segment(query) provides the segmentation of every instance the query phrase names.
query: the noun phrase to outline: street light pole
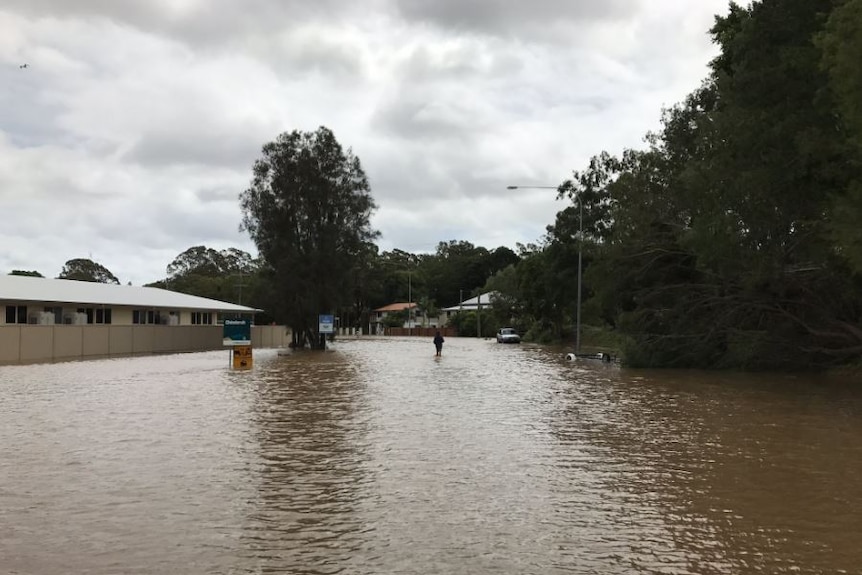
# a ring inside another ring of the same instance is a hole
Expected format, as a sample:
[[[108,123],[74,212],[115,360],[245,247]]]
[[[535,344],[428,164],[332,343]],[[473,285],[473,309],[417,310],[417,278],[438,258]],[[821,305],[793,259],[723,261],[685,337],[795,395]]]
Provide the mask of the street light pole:
[[[477,301],[477,337],[481,339],[481,293],[479,293]]]
[[[412,273],[408,272],[408,335],[412,337],[412,287],[411,274]]]
[[[582,286],[582,257],[583,235],[583,207],[581,195],[578,193],[579,218],[578,241],[578,264],[577,287],[576,331],[575,356],[580,352],[581,328],[581,308]],[[511,185],[506,188],[510,190],[523,189],[560,189],[556,186],[525,186]]]
[[[582,256],[583,234],[583,212],[582,199],[578,193],[579,215],[578,252],[578,267],[577,290],[576,334],[576,339],[575,354],[577,355],[580,351],[581,327],[581,303],[582,291],[581,287],[582,283]]]

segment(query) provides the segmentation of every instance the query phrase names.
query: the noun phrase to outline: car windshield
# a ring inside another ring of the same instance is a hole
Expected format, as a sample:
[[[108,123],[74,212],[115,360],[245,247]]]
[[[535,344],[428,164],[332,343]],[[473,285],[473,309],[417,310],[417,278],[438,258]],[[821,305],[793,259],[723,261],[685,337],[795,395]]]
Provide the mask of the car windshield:
[[[511,334],[515,334],[515,330],[511,328],[503,328],[505,329],[501,329],[501,334],[506,335]]]

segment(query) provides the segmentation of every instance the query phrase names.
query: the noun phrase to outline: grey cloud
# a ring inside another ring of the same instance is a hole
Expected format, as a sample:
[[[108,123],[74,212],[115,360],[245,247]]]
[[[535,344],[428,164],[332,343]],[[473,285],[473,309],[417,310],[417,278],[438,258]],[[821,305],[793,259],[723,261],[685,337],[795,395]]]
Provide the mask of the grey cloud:
[[[362,8],[353,3],[340,0],[317,0],[310,2],[303,0],[248,0],[241,2],[230,0],[209,0],[189,6],[149,0],[28,0],[5,0],[3,9],[30,16],[91,19],[95,18],[108,19],[122,25],[157,33],[191,45],[212,45],[229,43],[252,36],[292,29],[307,21],[333,21],[348,18]]]
[[[394,0],[398,10],[408,21],[426,23],[448,30],[468,30],[490,35],[519,36],[526,34],[533,36],[551,35],[556,29],[582,25],[593,22],[628,19],[638,10],[638,3],[631,0],[579,1],[575,0],[534,0],[528,3],[521,0],[478,0],[471,2],[460,0]]]
[[[399,65],[400,75],[405,83],[423,84],[447,81],[463,82],[479,80],[493,80],[501,77],[517,75],[524,67],[523,57],[506,45],[498,43],[491,44],[477,40],[459,39],[458,43],[433,50],[425,45],[418,45]]]
[[[372,120],[373,127],[383,133],[415,142],[434,140],[456,140],[468,142],[479,136],[477,124],[480,120],[473,114],[468,102],[461,102],[443,99],[423,99],[416,95],[401,95],[379,109]]]
[[[330,126],[344,146],[353,146],[368,174],[379,208],[372,221],[383,232],[380,247],[432,252],[440,240],[463,239],[489,248],[537,240],[560,208],[552,190],[509,191],[506,184],[554,185],[585,164],[591,153],[638,145],[645,131],[656,125],[664,99],[680,100],[701,79],[709,45],[703,33],[719,0],[675,0],[441,1],[252,0],[248,2],[147,0],[6,0],[0,10],[0,45],[11,45],[0,79],[0,203],[15,216],[0,233],[0,273],[10,266],[56,274],[67,259],[92,255],[122,279],[140,283],[157,279],[175,256],[194,244],[255,250],[247,235],[237,230],[241,216],[237,196],[247,185],[261,145],[287,130]],[[10,60],[25,54],[37,65],[24,77]]]
[[[205,187],[194,191],[196,199],[204,203],[223,202],[230,202],[236,206],[239,211],[239,195],[241,190],[235,187]],[[249,172],[249,178],[251,177]]]
[[[250,171],[257,153],[266,141],[263,136],[257,137],[252,133],[245,133],[238,129],[234,131],[209,133],[205,132],[161,130],[143,134],[123,157],[128,160],[144,166],[160,167],[176,165],[191,165],[221,167],[233,167]]]
[[[274,68],[288,74],[294,75],[298,72],[321,72],[343,81],[352,81],[361,76],[364,69],[362,54],[357,51],[355,46],[332,38],[318,37],[297,40],[275,48],[275,55],[261,54],[261,56],[268,59]]]
[[[0,90],[0,132],[4,133],[13,145],[25,148],[35,146],[46,141],[54,141],[66,137],[65,132],[57,128],[56,121],[62,111],[60,106],[39,101],[40,91],[39,85],[40,73],[30,69],[22,70],[15,65],[0,67],[0,85],[5,89]]]

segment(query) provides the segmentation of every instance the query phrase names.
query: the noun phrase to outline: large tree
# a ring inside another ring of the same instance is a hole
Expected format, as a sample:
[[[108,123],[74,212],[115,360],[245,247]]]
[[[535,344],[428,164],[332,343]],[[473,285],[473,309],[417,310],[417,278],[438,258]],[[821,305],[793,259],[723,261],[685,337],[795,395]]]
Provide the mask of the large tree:
[[[313,132],[296,131],[279,135],[276,140],[263,146],[262,155],[254,164],[251,186],[240,195],[243,216],[242,225],[256,244],[262,258],[273,271],[276,288],[281,296],[275,311],[293,329],[294,345],[303,347],[308,341],[313,348],[320,345],[316,335],[318,314],[334,312],[342,306],[350,306],[354,299],[355,268],[371,250],[371,244],[378,234],[370,225],[370,216],[375,207],[368,181],[358,158],[349,150],[344,150],[330,129],[321,127]]]
[[[214,276],[234,274],[250,274],[255,268],[254,258],[246,252],[235,248],[231,248],[219,251],[201,245],[192,247],[177,256],[167,267],[168,276],[173,279],[182,276],[193,275]]]
[[[261,268],[260,262],[244,251],[236,248],[229,248],[219,251],[202,245],[189,248],[177,256],[166,268],[167,278],[147,285],[169,290],[268,310],[271,306],[267,299],[268,290],[266,271]],[[257,316],[257,321],[272,321],[272,316],[262,314]]]
[[[851,145],[851,158],[845,169],[851,174],[844,193],[835,195],[829,224],[836,243],[836,251],[846,259],[857,274],[862,275],[862,228],[859,224],[862,213],[862,108],[860,101],[862,94],[862,0],[842,0],[830,15],[824,30],[817,39],[823,53],[821,65],[828,72],[830,89],[834,92],[837,103],[837,115],[841,121],[836,129],[846,132]]]
[[[67,279],[101,283],[120,284],[119,280],[106,268],[100,264],[89,259],[81,258],[68,260],[64,265],[57,279]]]

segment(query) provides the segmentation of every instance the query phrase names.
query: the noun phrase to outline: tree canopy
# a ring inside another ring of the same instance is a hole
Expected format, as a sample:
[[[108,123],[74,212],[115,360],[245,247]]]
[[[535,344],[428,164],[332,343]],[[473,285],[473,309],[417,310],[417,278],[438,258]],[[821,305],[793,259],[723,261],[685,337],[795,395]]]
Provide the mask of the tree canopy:
[[[236,248],[229,248],[219,251],[202,245],[191,247],[178,255],[166,268],[167,278],[148,284],[149,287],[156,287],[187,294],[268,310],[271,306],[269,299],[270,287],[266,271],[252,255]],[[267,322],[273,319],[271,315],[265,311],[257,316],[257,321]]]
[[[120,284],[119,280],[106,268],[100,264],[89,259],[80,258],[68,260],[64,265],[57,279],[66,279],[101,283]]]
[[[601,321],[625,334],[627,360],[634,365],[788,369],[830,365],[858,357],[862,350],[859,222],[859,156],[852,127],[860,94],[849,51],[858,37],[858,1],[764,0],[744,8],[733,4],[727,16],[717,17],[711,35],[721,49],[704,84],[681,103],[665,112],[661,132],[649,135],[647,150],[627,150],[619,159],[602,154],[567,186],[572,210],[582,201],[585,213],[583,246],[587,255],[585,289],[592,321]],[[572,243],[564,209],[551,232],[547,255]]]
[[[328,128],[321,127],[314,132],[295,131],[279,135],[277,139],[263,146],[262,155],[254,164],[251,185],[240,197],[244,226],[257,246],[263,260],[272,271],[274,284],[280,295],[276,312],[292,327],[296,346],[308,341],[317,346],[316,330],[318,314],[332,312],[344,305],[349,305],[358,270],[367,266],[367,257],[375,252],[372,241],[379,235],[370,225],[370,216],[375,208],[367,178],[357,157],[349,150],[345,151]]]

